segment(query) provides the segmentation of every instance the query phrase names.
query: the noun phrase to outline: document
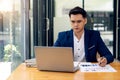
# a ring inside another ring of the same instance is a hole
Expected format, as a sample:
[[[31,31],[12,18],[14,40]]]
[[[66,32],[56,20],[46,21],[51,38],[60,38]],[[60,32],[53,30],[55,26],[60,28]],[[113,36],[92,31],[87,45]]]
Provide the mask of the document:
[[[104,67],[99,66],[99,64],[97,63],[83,62],[82,61],[79,65],[81,73],[82,72],[118,72],[110,65],[109,64]]]
[[[26,66],[29,67],[37,67],[36,63],[36,59],[34,58],[30,59],[25,60]]]

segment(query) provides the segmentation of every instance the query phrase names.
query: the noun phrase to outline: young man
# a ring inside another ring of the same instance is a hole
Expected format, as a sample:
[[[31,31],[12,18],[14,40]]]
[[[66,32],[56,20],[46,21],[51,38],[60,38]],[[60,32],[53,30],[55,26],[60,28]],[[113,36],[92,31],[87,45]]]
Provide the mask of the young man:
[[[76,8],[71,9],[69,13],[69,17],[71,22],[72,29],[68,31],[61,32],[58,34],[58,38],[54,45],[54,46],[65,47],[71,47],[73,48],[74,56],[74,61],[80,61],[93,62],[97,62],[97,60],[100,66],[105,66],[105,65],[110,63],[113,62],[114,59],[111,53],[108,49],[103,41],[100,36],[100,33],[97,31],[91,30],[87,30],[85,27],[86,22],[87,24],[87,14],[85,10],[79,7],[74,7]],[[99,53],[101,57],[100,57],[98,61],[96,57],[98,51],[98,53]]]

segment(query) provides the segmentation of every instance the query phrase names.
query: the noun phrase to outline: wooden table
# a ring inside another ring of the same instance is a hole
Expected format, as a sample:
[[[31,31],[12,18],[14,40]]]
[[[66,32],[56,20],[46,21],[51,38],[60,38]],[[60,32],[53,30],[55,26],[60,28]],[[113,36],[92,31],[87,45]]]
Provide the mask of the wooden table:
[[[74,73],[56,72],[52,72],[42,71],[37,70],[37,68],[30,68],[26,67],[25,63],[23,63],[14,71],[12,73],[7,80],[120,80],[120,63],[118,62],[112,62],[114,63],[109,64],[117,70],[117,72],[96,72],[92,73],[88,72],[90,73],[86,72],[88,73],[78,71]]]

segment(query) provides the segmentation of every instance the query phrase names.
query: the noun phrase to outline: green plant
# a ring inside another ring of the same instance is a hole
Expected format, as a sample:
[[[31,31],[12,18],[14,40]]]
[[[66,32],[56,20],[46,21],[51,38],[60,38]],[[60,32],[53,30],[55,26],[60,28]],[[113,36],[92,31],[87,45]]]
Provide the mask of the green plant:
[[[20,52],[16,49],[16,46],[12,44],[9,44],[5,46],[4,49],[4,55],[5,53],[4,57],[4,61],[11,61],[13,59],[20,58],[21,56]]]

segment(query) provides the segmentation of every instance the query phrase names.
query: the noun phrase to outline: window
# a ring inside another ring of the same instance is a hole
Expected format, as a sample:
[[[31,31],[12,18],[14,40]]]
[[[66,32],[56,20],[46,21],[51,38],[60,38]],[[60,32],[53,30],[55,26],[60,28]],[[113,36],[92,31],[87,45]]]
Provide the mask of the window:
[[[21,17],[22,19],[21,12],[21,0],[0,0],[0,76],[1,74],[0,79],[5,80],[6,80],[6,79],[15,68],[22,62],[24,58],[24,54],[21,52],[23,52],[22,43],[25,43],[23,42],[22,41],[22,36],[24,36],[24,35],[21,31],[23,27],[20,25],[22,24]],[[6,70],[3,69],[8,69]]]

